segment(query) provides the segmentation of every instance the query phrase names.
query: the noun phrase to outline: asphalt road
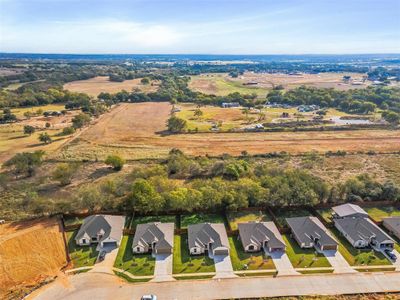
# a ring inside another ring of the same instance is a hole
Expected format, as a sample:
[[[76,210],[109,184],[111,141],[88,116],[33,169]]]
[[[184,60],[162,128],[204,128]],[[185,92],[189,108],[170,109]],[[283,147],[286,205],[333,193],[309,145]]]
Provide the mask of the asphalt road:
[[[156,294],[160,300],[222,299],[252,297],[307,295],[323,294],[327,295],[380,292],[400,292],[400,272],[376,273],[332,274],[294,276],[268,277],[229,278],[225,279],[187,280],[168,282],[154,282],[127,284],[117,277],[109,274],[88,272],[68,277],[69,283],[64,280],[56,281],[51,284],[40,289],[28,297],[28,299],[45,300],[53,300],[62,299],[66,300],[95,299],[99,300],[106,299],[132,300],[139,299],[144,294]]]

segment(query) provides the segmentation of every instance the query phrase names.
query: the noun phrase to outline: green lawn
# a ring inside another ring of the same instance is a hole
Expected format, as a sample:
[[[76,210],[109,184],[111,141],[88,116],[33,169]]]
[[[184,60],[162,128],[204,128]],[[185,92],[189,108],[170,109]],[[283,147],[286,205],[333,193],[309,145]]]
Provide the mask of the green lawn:
[[[377,222],[383,221],[382,220],[382,218],[389,217],[400,216],[400,210],[399,210],[392,206],[388,206],[386,207],[376,207],[364,208],[365,211],[369,214],[370,218]]]
[[[286,220],[284,219],[288,218],[297,217],[311,216],[310,212],[306,210],[302,209],[292,210],[290,210],[284,208],[274,211],[275,215],[277,219],[278,224],[282,227],[286,227],[287,225]]]
[[[68,248],[69,255],[71,259],[72,264],[74,268],[93,266],[96,261],[98,255],[98,251],[96,249],[97,244],[90,246],[79,246],[76,244],[74,239],[77,233],[77,230],[74,231],[66,232]]]
[[[154,274],[155,260],[150,254],[133,254],[132,249],[133,236],[129,235],[130,236],[124,235],[122,239],[118,254],[114,264],[114,267],[121,269],[130,273],[137,276],[145,276]]]
[[[300,248],[297,242],[292,238],[288,235],[284,234],[283,238],[287,246],[286,248],[286,252],[292,264],[296,268],[308,268],[327,267],[331,267],[331,266],[326,257],[322,254],[316,253],[315,248],[308,249],[304,249]]]
[[[245,223],[251,221],[260,221],[264,222],[267,221],[271,221],[271,219],[269,215],[260,211],[256,212],[246,211],[241,211],[237,212],[229,212],[227,215],[228,220],[231,230],[237,230],[238,228],[238,224],[241,223]]]
[[[243,247],[240,241],[236,237],[229,237],[230,251],[230,255],[232,263],[233,268],[235,271],[248,270],[256,270],[275,269],[275,266],[271,258],[265,255],[264,251],[250,254],[243,251]]]
[[[172,215],[161,215],[159,216],[149,216],[137,217],[133,217],[131,225],[131,228],[135,228],[137,226],[135,225],[153,222],[172,223],[176,223],[176,216]]]
[[[207,222],[212,223],[225,223],[223,216],[218,214],[207,214],[197,213],[199,214],[183,215],[181,217],[181,228],[187,228],[189,224],[190,225]]]
[[[136,283],[147,282],[151,280],[151,278],[145,278],[135,279],[130,277],[125,274],[120,272],[114,271],[114,274],[120,277],[126,281],[132,283]]]
[[[65,227],[66,226],[79,224],[83,224],[82,223],[84,219],[84,217],[65,217],[64,220]]]
[[[339,243],[339,251],[348,262],[352,266],[361,266],[366,265],[370,266],[377,265],[389,265],[391,264],[384,255],[371,249],[361,250],[355,248],[348,242],[346,238],[342,236],[336,228],[332,228],[331,231]]]
[[[202,255],[200,256],[190,256],[187,241],[187,234],[180,235],[175,235],[174,238],[173,266],[173,274],[188,273],[198,273],[215,272],[214,261],[207,256]]]
[[[326,208],[328,209],[318,209],[317,211],[320,216],[328,223],[333,223],[332,219],[331,218],[333,211],[331,208]]]

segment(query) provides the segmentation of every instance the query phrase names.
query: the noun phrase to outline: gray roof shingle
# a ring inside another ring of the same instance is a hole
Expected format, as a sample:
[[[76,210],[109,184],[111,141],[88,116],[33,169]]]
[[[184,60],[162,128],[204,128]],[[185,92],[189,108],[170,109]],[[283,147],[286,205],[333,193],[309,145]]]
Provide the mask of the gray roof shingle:
[[[124,216],[102,215],[92,215],[85,218],[82,225],[79,230],[75,238],[76,242],[80,239],[86,234],[90,237],[96,237],[101,232],[103,236],[99,242],[109,237],[117,241],[121,240],[123,225],[124,227],[125,218]]]
[[[244,247],[251,244],[256,245],[261,248],[266,240],[268,247],[275,248],[285,248],[285,244],[277,232],[276,225],[272,222],[249,222],[247,223],[239,223],[238,226],[239,233],[242,243]]]
[[[189,248],[198,247],[204,247],[210,243],[212,243],[214,249],[221,247],[229,249],[229,244],[225,229],[224,224],[216,223],[199,223],[201,224],[188,225],[188,240]]]
[[[360,206],[348,203],[346,204],[341,205],[333,207],[332,206],[332,210],[340,217],[346,217],[356,215],[368,216],[368,213],[360,207]]]
[[[133,247],[139,245],[145,248],[146,251],[148,251],[149,245],[156,244],[154,250],[166,249],[171,250],[173,247],[173,243],[174,223],[146,223],[137,225],[136,228],[133,243]]]

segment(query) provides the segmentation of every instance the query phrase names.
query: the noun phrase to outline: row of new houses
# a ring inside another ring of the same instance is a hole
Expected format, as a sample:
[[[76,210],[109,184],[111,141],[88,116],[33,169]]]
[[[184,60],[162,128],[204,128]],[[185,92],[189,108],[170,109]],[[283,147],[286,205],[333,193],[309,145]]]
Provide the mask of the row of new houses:
[[[354,248],[371,247],[379,251],[394,249],[394,240],[368,218],[368,214],[358,206],[350,204],[345,204],[333,208],[334,213],[333,218],[335,226]],[[88,245],[94,243],[99,243],[99,249],[118,246],[122,237],[122,231],[124,224],[124,216],[95,215],[86,218],[76,236],[75,240],[78,245]],[[216,255],[229,255],[229,243],[224,224],[220,223],[201,223],[188,226],[188,247],[191,255],[209,254]],[[249,222],[238,224],[239,238],[245,251],[250,252],[265,251],[270,252],[285,251],[286,246],[274,222]],[[163,223],[155,222],[137,225],[132,245],[132,252],[137,253],[169,254],[173,252],[174,223]],[[286,219],[294,238],[301,248],[314,248],[318,251],[331,250],[337,250],[338,243],[324,225],[315,217],[297,217]],[[400,237],[400,218],[392,218],[384,221],[390,231]]]

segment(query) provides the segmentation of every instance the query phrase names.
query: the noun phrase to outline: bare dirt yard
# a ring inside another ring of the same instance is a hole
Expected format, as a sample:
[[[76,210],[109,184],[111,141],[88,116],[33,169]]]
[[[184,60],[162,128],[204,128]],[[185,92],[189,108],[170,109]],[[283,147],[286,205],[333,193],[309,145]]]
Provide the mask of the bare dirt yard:
[[[62,267],[66,266],[67,262],[62,230],[58,220],[55,218],[30,221],[18,222],[0,225],[0,299],[10,297],[10,293],[15,294],[29,286],[34,286],[47,278],[56,276]]]
[[[208,94],[214,94],[223,96],[233,92],[238,92],[248,94],[255,93],[260,97],[264,97],[270,89],[278,85],[282,85],[286,89],[292,89],[304,85],[319,88],[334,88],[340,90],[345,90],[359,88],[364,88],[371,84],[367,81],[363,82],[365,74],[355,73],[331,73],[309,74],[299,74],[293,75],[277,73],[273,74],[247,72],[237,78],[232,78],[227,74],[215,74],[211,73],[192,76],[189,85],[191,89]],[[344,83],[342,77],[346,75],[351,77],[350,83]]]
[[[127,159],[159,158],[164,157],[173,148],[178,148],[188,154],[195,155],[219,155],[225,153],[239,155],[243,150],[251,154],[255,154],[284,151],[295,154],[313,151],[321,152],[342,150],[349,151],[363,151],[390,152],[399,150],[400,140],[400,131],[375,130],[316,132],[236,133],[209,133],[165,135],[166,124],[171,108],[169,103],[146,103],[130,104],[126,103],[118,106],[105,115],[79,137],[64,147],[56,154],[55,158],[68,160],[85,159],[94,160],[103,158],[112,153],[121,155]]]
[[[75,92],[80,92],[85,93],[94,97],[97,97],[101,92],[116,93],[120,91],[125,90],[129,92],[136,88],[145,93],[157,91],[158,87],[158,82],[154,81],[147,85],[143,85],[140,78],[130,80],[126,80],[122,82],[117,82],[109,81],[109,76],[99,76],[86,80],[82,80],[70,82],[64,85],[64,89],[69,90]]]

